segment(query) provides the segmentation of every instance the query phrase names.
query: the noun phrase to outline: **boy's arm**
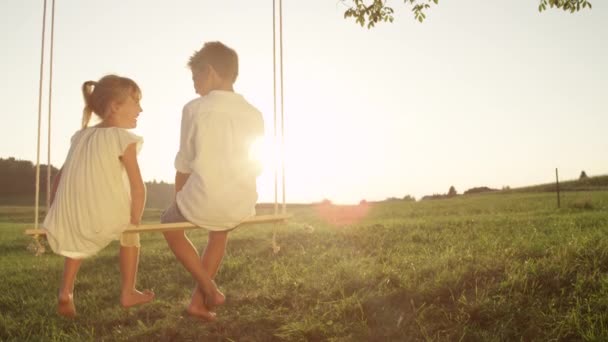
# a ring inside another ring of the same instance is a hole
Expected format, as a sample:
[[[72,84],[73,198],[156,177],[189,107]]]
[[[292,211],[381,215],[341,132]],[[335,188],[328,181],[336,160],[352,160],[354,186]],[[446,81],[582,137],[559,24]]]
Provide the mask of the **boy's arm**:
[[[189,177],[191,172],[190,164],[194,157],[193,140],[194,138],[195,122],[192,122],[187,105],[185,105],[182,111],[180,134],[180,143],[179,150],[176,156],[174,165],[176,169],[174,199],[175,201],[177,193],[183,188]]]
[[[174,165],[177,172],[176,175],[176,192],[180,191],[185,181],[183,176],[178,176],[178,173],[185,174],[191,174],[191,161],[194,160],[194,150],[193,146],[194,142],[194,138],[195,122],[192,122],[191,117],[189,114],[187,105],[183,110],[181,124],[179,149],[175,159]],[[181,182],[181,186],[177,187],[178,178]],[[186,180],[187,176],[185,176]]]
[[[59,171],[54,178],[51,189],[50,200],[50,204],[48,205],[52,205],[53,202],[55,197],[59,182],[61,178],[62,170],[59,170]]]
[[[184,173],[177,171],[176,170],[175,181],[175,196],[183,187],[188,179],[190,175],[190,173]]]
[[[146,195],[146,189],[142,178],[137,160],[137,156],[136,143],[133,143],[128,146],[120,159],[123,163],[129,179],[131,198],[131,216],[130,223],[136,225],[140,224],[145,205]]]

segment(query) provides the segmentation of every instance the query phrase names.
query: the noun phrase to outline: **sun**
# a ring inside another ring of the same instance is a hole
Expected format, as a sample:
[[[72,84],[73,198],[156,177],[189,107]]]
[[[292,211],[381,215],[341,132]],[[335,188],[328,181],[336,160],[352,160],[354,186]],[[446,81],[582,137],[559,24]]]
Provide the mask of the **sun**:
[[[277,160],[280,160],[280,144],[275,143],[272,139],[266,136],[259,136],[251,142],[249,149],[249,158],[256,163],[259,164],[264,171],[275,170],[278,166]]]

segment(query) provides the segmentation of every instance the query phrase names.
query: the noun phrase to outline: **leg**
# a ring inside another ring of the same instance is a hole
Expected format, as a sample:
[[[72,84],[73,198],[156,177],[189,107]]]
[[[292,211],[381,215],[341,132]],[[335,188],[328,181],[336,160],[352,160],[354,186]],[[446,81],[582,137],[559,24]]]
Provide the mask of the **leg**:
[[[77,273],[82,262],[82,259],[74,259],[66,257],[64,264],[64,270],[58,296],[58,305],[57,312],[61,315],[67,317],[74,317],[76,313],[73,297],[74,284]]]
[[[225,253],[226,246],[227,242],[228,232],[226,231],[210,231],[208,235],[208,242],[203,255],[201,259],[204,267],[207,271],[211,279],[214,279],[216,275],[222,260]]]
[[[139,238],[138,234],[124,234],[121,238],[120,257],[121,285],[121,294],[120,301],[122,306],[126,308],[140,304],[149,302],[154,298],[154,294],[151,290],[138,291],[135,287],[139,258]]]
[[[177,258],[182,264],[191,274],[204,293],[206,297],[213,299],[212,303],[219,305],[223,303],[223,295],[220,293],[210,277],[208,272],[204,269],[196,249],[188,238],[183,230],[179,231],[164,232],[164,236],[169,246]]]
[[[210,231],[208,235],[208,242],[201,260],[204,269],[209,275],[212,280],[214,279],[216,275],[224,255],[227,241],[228,232],[216,232]],[[192,294],[191,302],[189,308],[195,309],[204,306],[208,306],[211,310],[214,305],[219,305],[223,303],[224,299],[222,297],[220,303],[211,302],[209,301],[205,302],[205,297],[199,286],[196,286]]]

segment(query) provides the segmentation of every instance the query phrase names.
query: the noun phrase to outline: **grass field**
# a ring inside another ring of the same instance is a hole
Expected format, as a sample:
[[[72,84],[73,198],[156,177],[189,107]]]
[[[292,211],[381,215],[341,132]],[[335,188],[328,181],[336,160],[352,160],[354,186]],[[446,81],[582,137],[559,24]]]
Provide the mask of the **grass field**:
[[[37,257],[26,248],[32,240],[21,233],[32,223],[33,209],[25,207],[0,207],[0,341],[111,341],[122,340],[145,341],[391,341],[428,340],[447,341],[582,340],[599,341],[608,339],[608,191],[568,192],[562,199],[562,208],[557,210],[555,195],[543,193],[488,194],[433,201],[411,202],[396,201],[371,204],[369,210],[353,207],[298,207],[293,210],[295,217],[287,225],[247,227],[231,233],[228,249],[217,283],[227,296],[227,304],[218,310],[219,322],[203,323],[187,316],[184,311],[193,282],[168,249],[160,234],[152,233],[143,236],[139,278],[140,287],[154,288],[157,297],[154,302],[128,311],[118,306],[119,284],[117,244],[112,244],[100,254],[83,263],[74,293],[79,317],[72,321],[55,315],[56,295],[62,268],[62,258],[49,252]],[[206,237],[203,231],[194,231],[189,234],[197,246],[204,246]],[[159,211],[147,211],[145,220],[153,222],[159,217]],[[280,251],[274,254],[271,241],[275,229]]]

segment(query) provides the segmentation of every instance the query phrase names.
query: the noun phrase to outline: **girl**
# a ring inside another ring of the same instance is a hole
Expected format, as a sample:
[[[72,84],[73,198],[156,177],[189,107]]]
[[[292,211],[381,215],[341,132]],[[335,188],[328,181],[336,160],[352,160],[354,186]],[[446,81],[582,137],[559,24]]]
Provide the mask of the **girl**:
[[[85,105],[83,112],[82,129],[73,135],[69,152],[65,162],[54,181],[50,208],[43,224],[50,246],[54,252],[65,257],[64,269],[58,297],[58,313],[71,318],[76,315],[73,297],[74,282],[82,260],[95,254],[114,240],[120,240],[121,304],[124,308],[152,301],[154,293],[148,289],[142,292],[135,289],[140,244],[138,234],[122,232],[130,226],[140,224],[145,202],[145,186],[142,180],[136,156],[142,144],[142,138],[126,130],[136,127],[139,114],[142,110],[140,104],[141,90],[132,79],[109,74],[97,82],[88,81],[83,84],[82,89]],[[93,112],[102,120],[97,126],[87,127]]]

